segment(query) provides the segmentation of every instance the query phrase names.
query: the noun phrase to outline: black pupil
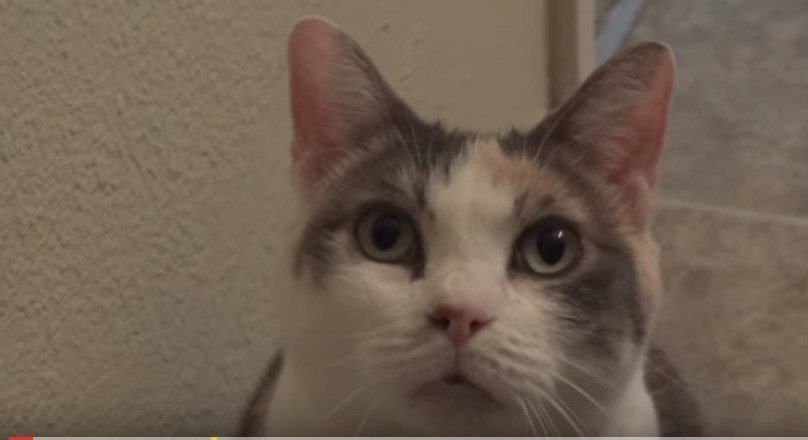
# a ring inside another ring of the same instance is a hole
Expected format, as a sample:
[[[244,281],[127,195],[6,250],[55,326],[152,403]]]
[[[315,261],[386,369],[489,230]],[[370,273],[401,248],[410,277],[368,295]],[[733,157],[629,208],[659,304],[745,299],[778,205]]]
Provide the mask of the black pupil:
[[[398,241],[402,235],[403,223],[398,217],[391,215],[383,215],[376,220],[371,231],[372,240],[377,249],[382,251],[386,251],[392,248]]]
[[[556,264],[561,260],[564,255],[566,247],[566,232],[562,229],[553,229],[542,233],[538,236],[536,245],[539,254],[544,262],[551,266]]]

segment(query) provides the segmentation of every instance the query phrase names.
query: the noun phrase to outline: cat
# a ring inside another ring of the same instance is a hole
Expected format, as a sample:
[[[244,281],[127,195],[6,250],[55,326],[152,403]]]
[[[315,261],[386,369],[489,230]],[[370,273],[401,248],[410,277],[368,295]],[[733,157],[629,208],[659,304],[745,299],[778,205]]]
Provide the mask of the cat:
[[[243,420],[243,435],[401,435],[460,436],[591,435],[624,436],[699,435],[700,425],[694,403],[661,353],[650,347],[650,336],[661,295],[657,246],[650,232],[653,194],[674,82],[674,59],[667,45],[651,42],[625,49],[595,71],[569,100],[531,129],[491,135],[450,129],[421,118],[397,96],[356,42],[330,21],[312,16],[297,23],[289,41],[293,168],[303,212],[285,263],[279,265],[274,301],[284,349],[270,367]],[[667,401],[656,401],[655,386]]]

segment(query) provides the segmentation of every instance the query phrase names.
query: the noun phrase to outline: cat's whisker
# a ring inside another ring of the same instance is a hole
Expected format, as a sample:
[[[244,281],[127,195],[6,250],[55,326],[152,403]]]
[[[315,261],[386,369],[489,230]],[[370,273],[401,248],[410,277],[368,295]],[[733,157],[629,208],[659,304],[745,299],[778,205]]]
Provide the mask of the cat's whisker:
[[[588,367],[588,366],[562,354],[555,354],[553,358],[575,368],[585,373],[594,375],[597,374]]]
[[[596,373],[585,366],[570,359],[564,356],[554,356],[553,358],[558,361],[563,363],[592,378],[608,388],[613,388],[614,385],[610,382],[601,374]]]
[[[663,392],[668,388],[668,384],[665,384],[653,390],[650,390],[649,388],[649,395],[653,396],[657,396],[658,394]]]
[[[584,436],[581,430],[576,422],[572,419],[571,414],[575,413],[570,411],[565,410],[563,406],[562,399],[557,399],[552,395],[550,393],[543,390],[539,389],[539,392],[543,393],[547,401],[559,412],[561,416],[565,418],[571,427],[577,434],[580,438]]]
[[[541,413],[540,414],[530,400],[525,400],[526,403],[531,411],[536,417],[541,427],[542,436],[546,436],[550,434],[550,432],[547,427],[547,424],[545,424],[545,420]],[[547,420],[548,425],[550,420]]]
[[[530,432],[534,437],[538,437],[538,434],[532,421],[532,418],[528,411],[525,399],[519,399],[520,406],[526,418]]]
[[[543,402],[538,402],[538,410],[542,412],[548,420],[548,424],[556,435],[558,437],[562,436],[561,432],[553,419],[552,415],[550,413],[547,409]]]
[[[334,414],[350,402],[355,398],[365,389],[366,389],[369,383],[365,383],[352,392],[346,397],[339,402],[330,410],[325,414],[324,419],[328,419]]]
[[[564,377],[563,375],[550,373],[553,378],[565,384],[578,393],[603,413],[608,414],[603,404],[598,401],[588,393],[585,391],[573,381],[569,379]]]
[[[654,362],[650,356],[646,356],[647,363],[659,373],[676,386],[677,386],[683,389],[687,389],[687,387],[679,380],[671,375],[661,367]]]
[[[362,430],[365,426],[369,420],[372,414],[379,402],[382,396],[381,392],[369,405],[368,411],[366,413],[359,423],[352,437],[358,437]]]
[[[574,424],[579,428],[581,427],[585,427],[586,425],[580,418],[572,408],[567,404],[563,398],[557,395],[553,395],[551,392],[551,396],[556,399],[557,403],[563,407],[574,420]],[[584,430],[575,429],[581,432]]]

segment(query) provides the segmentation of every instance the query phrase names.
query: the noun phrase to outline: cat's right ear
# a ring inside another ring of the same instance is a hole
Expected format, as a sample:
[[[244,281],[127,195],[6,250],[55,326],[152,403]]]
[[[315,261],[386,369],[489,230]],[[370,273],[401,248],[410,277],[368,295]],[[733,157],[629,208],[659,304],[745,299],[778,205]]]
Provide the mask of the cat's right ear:
[[[299,21],[292,32],[288,47],[291,107],[293,123],[293,142],[291,147],[296,181],[304,197],[309,197],[345,153],[358,146],[359,136],[388,120],[393,109],[402,104],[357,43],[332,23],[323,19],[311,17]]]
[[[657,168],[664,141],[671,98],[674,86],[675,63],[671,49],[662,43],[650,42],[630,47],[617,54],[594,72],[565,104],[535,130],[542,143],[549,138],[566,147],[561,150],[576,166],[602,178],[601,182],[616,189],[627,210],[628,218],[634,225],[645,225],[651,213],[652,192],[657,180]]]

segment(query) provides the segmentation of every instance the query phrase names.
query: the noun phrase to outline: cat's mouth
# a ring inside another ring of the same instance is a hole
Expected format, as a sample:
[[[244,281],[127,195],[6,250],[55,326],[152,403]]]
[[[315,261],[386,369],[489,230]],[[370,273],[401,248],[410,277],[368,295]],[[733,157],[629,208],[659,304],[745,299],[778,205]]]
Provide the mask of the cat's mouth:
[[[476,386],[464,376],[461,374],[456,372],[450,374],[443,379],[443,381],[449,384],[458,385],[465,385]]]
[[[424,384],[417,389],[413,396],[415,400],[424,402],[441,404],[446,403],[466,405],[464,404],[495,404],[496,401],[493,395],[485,388],[467,376],[458,371],[453,371],[437,380],[432,380]]]

